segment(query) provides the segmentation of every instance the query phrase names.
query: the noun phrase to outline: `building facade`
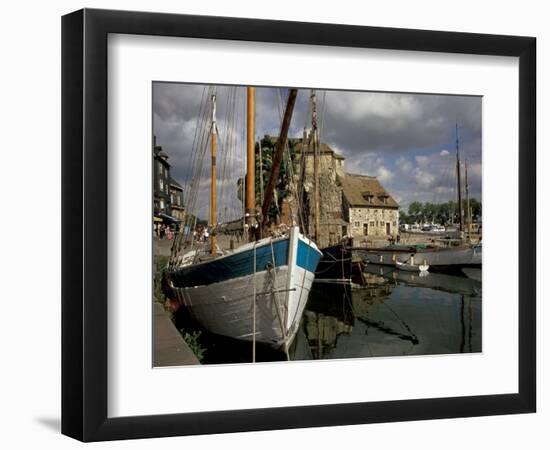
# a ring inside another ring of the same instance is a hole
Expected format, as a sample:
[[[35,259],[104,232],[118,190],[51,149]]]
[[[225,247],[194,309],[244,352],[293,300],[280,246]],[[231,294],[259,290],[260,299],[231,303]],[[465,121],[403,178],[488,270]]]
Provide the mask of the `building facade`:
[[[179,220],[179,221],[183,221],[184,219],[183,190],[182,186],[176,181],[172,178],[170,178],[169,183],[171,216]]]
[[[319,150],[319,179],[320,209],[319,232],[320,236],[318,244],[320,248],[325,248],[339,243],[348,233],[348,223],[344,217],[342,203],[342,179],[344,175],[344,162],[345,158],[336,152],[326,144],[322,143]],[[303,146],[301,140],[296,145],[296,173],[298,178],[302,180],[303,186],[301,186],[303,192],[302,201],[304,206],[306,227],[310,236],[314,236],[315,217],[314,194],[314,154],[310,146]]]
[[[342,181],[343,189],[343,200],[344,216],[350,225],[350,232],[356,243],[375,237],[395,236],[399,234],[399,205],[375,177],[346,173]]]
[[[184,211],[183,194],[183,188],[178,182],[171,177],[170,172],[171,166],[168,160],[169,158],[167,154],[163,152],[162,147],[156,144],[156,137],[154,137],[153,144],[153,188],[154,214],[164,214],[179,220],[183,220]]]
[[[318,247],[324,248],[337,244],[344,238],[353,237],[357,243],[369,238],[395,236],[399,233],[399,205],[385,189],[376,177],[345,173],[345,158],[325,143],[321,143],[318,154],[319,160],[320,233]],[[302,210],[300,219],[306,234],[313,237],[315,233],[314,174],[314,153],[309,145],[303,145],[303,139],[289,139],[289,146],[294,152],[294,188],[300,200],[297,206],[289,196],[287,204],[283,203],[283,217],[290,216],[292,211]],[[267,136],[263,139],[272,139],[275,143],[276,138]]]

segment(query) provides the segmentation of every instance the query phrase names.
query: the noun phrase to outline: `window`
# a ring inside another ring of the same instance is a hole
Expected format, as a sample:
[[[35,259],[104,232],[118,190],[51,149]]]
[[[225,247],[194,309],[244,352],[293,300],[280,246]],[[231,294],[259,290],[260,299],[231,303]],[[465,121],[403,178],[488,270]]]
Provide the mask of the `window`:
[[[162,178],[160,179],[159,180],[160,191],[164,191],[164,183]]]
[[[368,203],[373,203],[374,197],[370,192],[363,192],[362,195],[364,199]]]
[[[163,210],[164,210],[164,200],[162,199],[160,199],[160,209]]]
[[[371,221],[370,224],[371,227],[374,227],[375,226],[375,222],[373,221]]]
[[[356,221],[354,225],[355,227],[359,228],[360,226],[360,222],[358,221]]]
[[[363,226],[363,233],[366,237],[368,234],[368,229],[369,225],[365,223]]]

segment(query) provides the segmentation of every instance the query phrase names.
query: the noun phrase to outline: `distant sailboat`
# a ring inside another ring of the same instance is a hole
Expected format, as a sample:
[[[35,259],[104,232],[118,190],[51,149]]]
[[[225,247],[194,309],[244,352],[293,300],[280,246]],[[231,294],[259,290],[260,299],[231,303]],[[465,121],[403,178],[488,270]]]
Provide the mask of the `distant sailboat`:
[[[315,275],[316,281],[334,283],[351,283],[353,264],[351,245],[347,245],[350,240],[346,239],[338,243],[322,247],[320,249],[323,255],[320,261]],[[313,239],[319,245],[321,241],[321,211],[320,188],[320,140],[317,116],[317,99],[315,90],[311,90],[310,97],[312,117],[312,127],[308,144],[313,154]],[[302,145],[302,152],[306,152],[306,134],[304,130],[304,137]]]
[[[268,344],[273,347],[287,351],[297,332],[321,254],[314,242],[300,234],[298,227],[292,226],[286,234],[278,237],[268,237],[256,240],[252,222],[255,214],[254,177],[254,88],[248,88],[247,128],[248,136],[247,148],[248,168],[246,180],[246,219],[249,224],[251,241],[234,250],[223,250],[217,246],[215,232],[211,237],[210,246],[202,249],[194,249],[180,256],[174,251],[166,272],[167,280],[179,303],[185,306],[193,318],[206,329],[212,333],[237,339]],[[216,99],[213,94],[211,129],[212,158],[211,199],[211,225],[216,228],[216,142],[217,132],[215,112]],[[286,142],[288,130],[283,123],[279,139]],[[290,120],[293,104],[285,112],[286,119]]]
[[[448,247],[421,245],[390,245],[385,247],[362,249],[356,250],[365,262],[373,264],[388,265],[395,265],[396,263],[429,265],[432,270],[459,270],[464,267],[475,268],[481,268],[482,260],[482,246],[481,241],[476,244],[470,244],[471,212],[469,204],[469,198],[467,174],[467,164],[466,166],[466,186],[467,216],[468,241],[456,246]],[[456,123],[456,169],[459,231],[463,234],[464,228],[464,223],[462,211],[462,202],[458,128]]]

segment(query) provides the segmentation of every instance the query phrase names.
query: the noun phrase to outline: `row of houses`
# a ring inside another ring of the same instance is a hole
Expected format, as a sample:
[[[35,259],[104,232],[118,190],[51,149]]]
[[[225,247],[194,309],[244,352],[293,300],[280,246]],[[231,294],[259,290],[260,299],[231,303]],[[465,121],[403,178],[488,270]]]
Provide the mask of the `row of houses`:
[[[184,219],[183,187],[170,175],[171,164],[168,161],[169,157],[162,149],[162,147],[156,144],[156,135],[153,138],[153,173],[154,190],[154,214],[158,217],[163,215],[172,217],[180,221]]]

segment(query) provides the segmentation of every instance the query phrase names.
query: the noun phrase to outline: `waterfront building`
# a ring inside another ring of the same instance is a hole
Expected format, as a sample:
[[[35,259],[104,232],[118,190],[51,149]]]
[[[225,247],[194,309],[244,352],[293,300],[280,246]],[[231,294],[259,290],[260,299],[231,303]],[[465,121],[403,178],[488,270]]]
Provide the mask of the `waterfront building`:
[[[344,219],[342,200],[342,180],[344,176],[344,164],[345,158],[325,143],[321,143],[319,151],[319,180],[320,208],[320,238],[318,244],[322,248],[329,247],[340,242],[342,238],[347,236],[349,223]],[[297,163],[296,174],[302,174],[303,186],[303,201],[305,208],[305,220],[309,235],[313,236],[314,218],[314,152],[310,146],[303,146],[301,138],[296,144],[296,159]]]
[[[183,188],[177,181],[170,177],[169,182],[170,200],[171,216],[181,221],[185,220],[184,219],[183,193]]]
[[[357,243],[375,237],[396,236],[399,232],[399,206],[376,177],[345,172],[345,157],[325,143],[321,143],[319,150],[320,237],[318,244],[321,249],[337,244],[345,237],[353,237]],[[303,211],[303,225],[309,236],[314,236],[314,153],[311,146],[303,146],[303,139],[289,139],[289,149],[294,155],[294,178]],[[264,135],[263,141],[275,144],[276,138]],[[287,204],[283,202],[283,217],[290,215],[286,211]],[[295,205],[290,205],[289,209],[294,211],[299,208]]]
[[[168,161],[169,157],[163,150],[161,146],[156,144],[156,136],[153,137],[153,156],[154,210],[154,214],[164,214],[179,220],[183,220],[184,211],[183,200],[183,188],[178,182],[171,177],[170,172],[171,166]]]
[[[399,206],[392,196],[385,189],[376,177],[346,173],[342,180],[344,217],[350,224],[351,235],[357,243],[370,237],[393,236],[399,234]]]

